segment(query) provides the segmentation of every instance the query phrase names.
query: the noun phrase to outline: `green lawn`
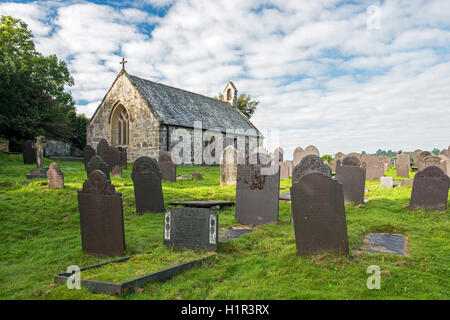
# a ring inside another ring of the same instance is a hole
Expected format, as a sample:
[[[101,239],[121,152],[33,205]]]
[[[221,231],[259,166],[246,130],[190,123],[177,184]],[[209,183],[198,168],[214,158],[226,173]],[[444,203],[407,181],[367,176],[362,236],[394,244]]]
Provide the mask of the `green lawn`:
[[[293,228],[290,222],[290,202],[280,201],[280,222],[259,227],[257,231],[227,243],[221,243],[217,254],[211,256],[204,262],[164,283],[149,283],[137,292],[126,295],[123,299],[450,299],[450,249],[448,212],[420,211],[410,212],[408,208],[411,186],[380,190],[378,181],[369,181],[366,186],[369,190],[366,194],[371,200],[363,206],[346,205],[346,213],[351,257],[329,255],[297,256]],[[81,248],[77,194],[85,178],[83,163],[59,162],[65,177],[65,190],[50,190],[46,185],[46,180],[26,180],[25,176],[34,165],[23,165],[22,156],[0,154],[0,183],[11,182],[11,186],[0,186],[0,299],[119,299],[108,295],[93,294],[88,289],[70,290],[64,285],[54,285],[53,277],[71,265],[86,266],[108,260],[84,253]],[[131,164],[121,178],[112,178],[112,182],[123,196],[127,255],[153,250],[157,254],[169,255],[163,245],[163,213],[137,215],[131,178]],[[165,205],[171,201],[208,199],[235,200],[235,187],[219,187],[219,167],[178,167],[177,174],[188,174],[194,171],[202,171],[204,179],[200,181],[182,180],[175,183],[163,183]],[[366,234],[373,232],[401,233],[407,235],[409,256],[404,257],[385,254],[358,253]],[[380,290],[370,290],[366,288],[367,268],[371,265],[378,265],[383,272]],[[155,258],[155,266],[149,260],[138,269],[125,265],[112,270],[119,273],[130,272],[130,280],[161,264],[161,259]],[[238,225],[234,217],[234,206],[219,211],[219,221],[221,228]],[[290,187],[290,180],[282,180],[281,193]],[[395,171],[391,168],[387,174],[395,176]],[[69,167],[81,170],[63,170]],[[51,163],[45,159],[45,167]],[[196,255],[190,251],[185,255]],[[105,275],[112,278],[117,275]]]

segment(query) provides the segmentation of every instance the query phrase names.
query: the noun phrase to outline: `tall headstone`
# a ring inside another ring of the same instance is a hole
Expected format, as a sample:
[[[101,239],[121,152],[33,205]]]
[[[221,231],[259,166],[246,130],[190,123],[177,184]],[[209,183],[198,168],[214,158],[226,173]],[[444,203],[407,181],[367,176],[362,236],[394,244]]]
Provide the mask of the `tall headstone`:
[[[371,180],[380,179],[380,177],[384,176],[384,164],[375,156],[370,156],[368,155],[365,159],[365,161],[363,165],[365,165],[366,169],[366,180]]]
[[[86,167],[91,158],[96,155],[96,151],[89,145],[85,145],[87,146],[83,149],[83,160],[86,170]]]
[[[141,156],[134,162],[131,175],[134,185],[134,189],[136,205],[136,210],[138,213],[151,212],[164,212],[164,205],[162,188],[161,183],[161,172],[155,159],[147,156]]]
[[[123,213],[122,194],[115,191],[114,187],[101,170],[94,170],[89,175],[88,179],[84,182],[82,190],[78,191],[78,204],[79,208],[82,245],[83,250],[91,254],[109,256],[111,257],[123,255],[125,248],[125,238],[123,218]]]
[[[335,154],[333,161],[330,167],[331,167],[332,171],[336,171],[336,167],[339,160],[342,164],[342,162],[345,157],[345,155],[341,152],[339,152]]]
[[[47,171],[48,169],[43,167],[44,154],[44,150],[46,146],[46,138],[43,136],[37,136],[35,145],[36,151],[36,162],[37,168],[32,168],[30,174],[26,175],[27,180],[28,179],[39,178],[47,178]]]
[[[449,176],[445,175],[441,168],[434,166],[430,166],[417,173],[414,178],[410,202],[410,210],[424,209],[429,210],[445,210],[447,207],[447,202],[450,183]]]
[[[110,179],[110,169],[106,162],[98,155],[94,155],[90,160],[86,166],[86,172],[88,177],[89,177],[90,173],[94,171],[95,170],[99,170],[103,172],[109,181]]]
[[[366,174],[366,168],[361,167],[361,164],[359,159],[353,156],[346,156],[342,161],[342,166],[339,160],[338,161],[336,169],[336,178],[343,186],[344,202],[352,202],[356,204],[364,203],[365,182]]]
[[[121,165],[121,161],[120,154],[119,150],[115,147],[111,146],[108,146],[103,152],[102,150],[103,155],[101,155],[102,158],[106,163],[111,170],[112,170],[113,167]],[[120,177],[121,177],[121,169],[120,171]],[[119,172],[117,171],[116,172],[117,175]]]
[[[401,153],[397,155],[396,162],[396,173],[398,177],[402,177],[407,178],[409,177],[410,165],[410,157],[409,153]]]
[[[220,160],[220,186],[227,185],[236,185],[237,170],[238,154],[236,148],[232,145],[228,145],[223,151]]]
[[[280,178],[279,168],[275,169],[276,172],[270,175],[264,173],[273,173],[271,172],[264,172],[270,168],[270,158],[264,154],[253,153],[247,160],[247,164],[237,164],[237,171],[236,200],[235,214],[236,220],[243,225],[259,225],[272,222],[277,222],[279,209],[278,205]],[[259,158],[259,164],[254,164],[257,158]]]
[[[293,169],[293,162],[289,160],[285,160],[284,162],[285,162],[289,170],[289,177],[292,177]]]
[[[98,144],[97,147],[96,151],[97,155],[98,155],[103,158],[104,157],[104,153],[107,149],[109,146],[109,145],[106,139],[101,139]]]
[[[22,143],[22,148],[23,160],[24,164],[36,164],[36,152],[35,145],[34,141],[30,140],[27,140]]]
[[[303,151],[304,151],[301,147],[297,147],[294,151],[293,156],[293,168],[300,163],[303,156]]]
[[[413,163],[416,167],[418,165],[419,161],[419,157],[420,155],[423,151],[419,149],[418,149],[413,152]]]
[[[331,178],[331,169],[325,170],[324,168],[325,164],[317,157],[304,160],[294,168],[293,179],[293,183],[291,189],[292,215],[295,234],[297,253],[301,255],[315,254],[325,252],[335,252],[349,254],[343,190],[342,184]]]
[[[176,182],[176,165],[172,160],[171,153],[169,152],[163,152],[159,157],[158,163],[159,169],[160,167],[162,179],[163,181]]]
[[[48,169],[47,174],[48,184],[49,188],[64,188],[64,177],[62,172],[59,166],[56,162],[52,162]]]
[[[280,179],[289,179],[290,177],[290,170],[289,163],[287,162],[281,162],[279,163],[280,169]]]
[[[119,146],[118,145],[117,149],[120,153],[120,166],[125,169],[127,169],[127,148],[126,148]]]
[[[197,250],[217,251],[219,229],[218,228],[218,214],[207,208],[178,208],[172,208],[165,213],[164,232],[164,245],[169,246],[176,250],[190,249]]]

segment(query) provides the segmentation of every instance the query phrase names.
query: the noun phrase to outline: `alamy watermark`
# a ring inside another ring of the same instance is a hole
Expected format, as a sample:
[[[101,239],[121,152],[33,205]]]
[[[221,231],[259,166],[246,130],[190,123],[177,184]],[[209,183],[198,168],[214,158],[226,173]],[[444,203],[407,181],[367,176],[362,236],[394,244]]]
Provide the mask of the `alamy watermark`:
[[[366,25],[369,30],[375,29],[378,30],[381,28],[381,8],[377,5],[370,5],[366,10],[368,17],[366,21]]]
[[[369,290],[377,289],[381,289],[381,271],[379,266],[375,265],[372,265],[367,268],[366,273],[371,274],[372,275],[367,278],[366,285]]]
[[[76,265],[71,265],[67,268],[66,273],[71,274],[68,278],[66,282],[68,290],[69,289],[75,289],[79,290],[81,287],[81,275],[80,268]]]

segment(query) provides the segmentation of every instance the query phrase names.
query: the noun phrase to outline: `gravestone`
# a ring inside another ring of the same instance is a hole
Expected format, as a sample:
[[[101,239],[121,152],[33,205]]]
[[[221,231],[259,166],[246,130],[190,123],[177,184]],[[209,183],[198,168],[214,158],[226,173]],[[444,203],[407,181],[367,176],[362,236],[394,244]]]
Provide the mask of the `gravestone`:
[[[371,180],[380,179],[383,175],[384,177],[384,164],[378,158],[378,157],[368,155],[365,159],[366,175],[366,180]]]
[[[348,255],[349,251],[347,233],[343,188],[342,184],[331,178],[331,169],[327,170],[323,170],[322,165],[313,162],[314,167],[308,167],[306,163],[302,165],[302,163],[294,168],[293,179],[293,183],[291,189],[292,217],[295,234],[297,253],[301,255],[308,254],[316,254],[324,252],[339,252]],[[318,161],[319,157],[317,157],[314,162]],[[311,170],[311,168],[316,168],[316,170]]]
[[[172,208],[165,213],[164,226],[164,245],[169,246],[176,250],[191,249],[196,250],[217,251],[218,237],[218,215],[209,209],[203,208]]]
[[[336,178],[343,186],[344,202],[352,202],[356,204],[364,203],[365,180],[366,176],[366,168],[361,168],[361,164],[359,159],[353,156],[346,156],[342,161],[342,166],[340,161],[338,160],[336,168]]]
[[[331,178],[332,176],[331,168],[323,162],[319,156],[310,154],[305,156],[302,160],[301,163],[294,168],[293,176],[293,180],[298,180],[302,177],[297,175],[305,175],[314,172],[319,172],[328,176]],[[297,170],[297,166],[299,169]]]
[[[53,162],[49,167],[47,174],[48,184],[49,188],[64,188],[64,177],[62,172],[59,166],[56,162]]]
[[[420,155],[423,151],[419,149],[418,149],[413,152],[413,163],[416,167],[417,166],[419,161],[419,157]]]
[[[441,155],[438,157],[440,158],[440,162],[441,166],[440,166],[443,170],[445,174],[450,175],[450,160],[447,156]]]
[[[109,145],[107,141],[105,139],[101,139],[98,144],[97,147],[96,154],[103,158],[104,156],[104,152],[108,149]]]
[[[406,255],[406,237],[403,235],[397,234],[377,233],[367,235],[364,241],[367,245],[365,247],[365,251],[372,253],[392,254],[399,255]]]
[[[280,165],[280,179],[289,179],[290,177],[290,168],[288,163],[286,162],[280,162],[279,167]]]
[[[258,225],[274,222],[277,222],[279,209],[278,202],[280,178],[280,173],[278,169],[271,175],[265,175],[263,171],[270,167],[270,158],[263,154],[255,154],[249,156],[246,164],[237,164],[237,171],[236,199],[235,214],[236,219],[240,224],[245,225],[251,224]],[[258,156],[261,164],[250,164],[255,162]]]
[[[384,166],[384,171],[387,171],[390,165],[391,161],[390,157],[388,156],[382,156],[378,158],[383,162]]]
[[[236,149],[233,145],[229,145],[224,149],[220,158],[220,186],[227,185],[236,185],[237,168],[238,154]]]
[[[37,155],[36,152],[35,145],[34,141],[30,140],[27,140],[22,143],[22,148],[23,160],[24,164],[35,164]]]
[[[398,177],[402,177],[407,178],[409,177],[410,165],[410,155],[407,153],[401,153],[397,155],[396,162],[396,173]]]
[[[447,207],[447,202],[450,183],[449,176],[445,175],[441,168],[434,166],[430,166],[417,173],[414,178],[410,202],[410,210],[424,209],[429,210],[445,210]]]
[[[445,173],[446,172],[446,168],[444,164],[442,162],[441,164],[441,159],[439,157],[432,155],[425,157],[420,159],[418,167],[418,171],[422,171],[426,168],[430,166],[435,166],[441,168],[444,172]]]
[[[82,244],[83,250],[89,253],[97,255],[103,255],[112,257],[122,255],[125,250],[125,239],[123,217],[123,213],[122,194],[115,191],[114,187],[101,170],[95,170],[90,173],[88,178],[83,185],[83,189],[78,191],[78,202],[80,217],[80,224]]]
[[[96,155],[96,151],[89,145],[85,145],[87,146],[83,149],[83,160],[86,170],[86,167],[88,163],[91,159],[92,157]]]
[[[273,159],[279,158],[278,159],[278,160],[280,163],[284,161],[284,152],[282,148],[280,147],[276,149],[275,149],[274,153],[274,157]]]
[[[292,177],[293,167],[293,162],[289,160],[285,160],[287,161],[284,161],[288,167],[289,171],[289,177]]]
[[[314,145],[309,145],[309,146],[305,148],[304,153],[304,155],[313,154],[319,156],[320,156],[320,153],[317,147],[313,146]]]
[[[336,171],[337,162],[340,161],[342,164],[342,160],[346,157],[345,156],[343,153],[339,152],[337,153],[336,153],[332,162],[331,166],[330,166],[332,171]]]
[[[103,172],[109,181],[110,179],[110,171],[109,167],[106,163],[99,155],[94,155],[90,160],[86,166],[86,169],[87,177],[89,177],[90,173],[94,171],[95,170],[99,170]]]
[[[100,155],[102,158],[106,163],[111,170],[114,166],[120,166],[121,164],[121,156],[119,151],[116,147],[110,146],[103,151],[103,155]]]
[[[303,154],[303,149],[301,147],[297,147],[294,151],[293,156],[293,167],[294,169],[296,165],[300,164]]]
[[[393,178],[392,176],[389,176],[385,177],[380,177],[380,187],[385,188],[392,188],[394,187]]]
[[[115,178],[121,178],[122,176],[122,169],[120,165],[116,165],[112,167],[111,172],[111,176]]]
[[[444,156],[448,157],[448,150],[447,149],[443,149],[440,151],[440,155],[444,155]]]
[[[26,175],[27,180],[28,179],[39,178],[47,178],[47,171],[48,169],[43,167],[43,162],[44,150],[46,146],[46,138],[42,136],[37,136],[35,145],[36,151],[36,162],[37,168],[35,168],[31,169],[30,174]]]
[[[430,156],[432,156],[434,155],[427,151],[422,151],[419,155],[417,161],[418,161],[417,163],[418,171],[423,171],[421,170],[425,169],[425,168],[422,163],[424,159]]]
[[[171,153],[169,152],[163,152],[159,157],[158,165],[161,171],[161,176],[163,181],[176,182],[176,165],[172,160]]]
[[[346,156],[352,156],[358,158],[359,162],[360,160],[360,162],[362,166],[363,160],[363,158],[360,154],[353,152],[350,153]]]
[[[141,156],[134,162],[131,175],[134,185],[134,191],[136,203],[136,210],[138,213],[151,212],[164,212],[164,205],[162,188],[161,183],[161,172],[155,159],[147,156]]]
[[[119,146],[117,148],[118,152],[119,150],[120,156],[120,166],[125,169],[127,169],[127,148],[126,148]]]

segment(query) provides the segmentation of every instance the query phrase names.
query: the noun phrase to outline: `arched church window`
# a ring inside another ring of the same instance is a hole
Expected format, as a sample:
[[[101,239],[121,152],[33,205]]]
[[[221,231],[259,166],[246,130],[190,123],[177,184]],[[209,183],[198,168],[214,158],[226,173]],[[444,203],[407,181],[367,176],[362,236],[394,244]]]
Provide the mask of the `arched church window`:
[[[227,91],[227,100],[231,100],[232,98],[231,94],[231,90],[230,87]]]
[[[127,111],[123,105],[119,104],[115,109],[112,117],[111,126],[111,144],[114,145],[125,146],[129,144],[129,116]]]

